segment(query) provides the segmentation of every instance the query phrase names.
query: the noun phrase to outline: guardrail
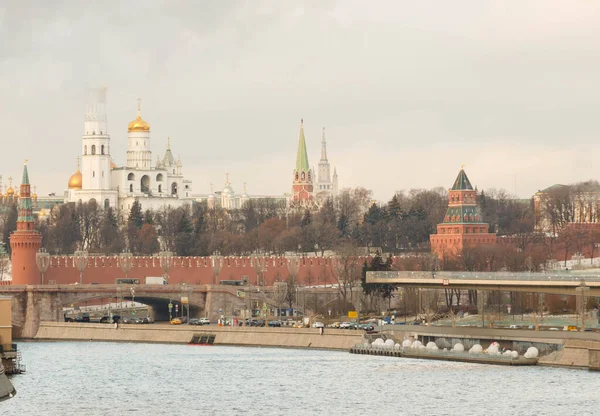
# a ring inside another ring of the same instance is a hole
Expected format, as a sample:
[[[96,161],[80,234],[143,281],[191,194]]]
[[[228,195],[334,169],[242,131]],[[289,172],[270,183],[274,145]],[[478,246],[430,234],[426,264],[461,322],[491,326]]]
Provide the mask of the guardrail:
[[[395,279],[399,278],[406,279],[435,279],[474,280],[506,280],[547,282],[548,281],[583,282],[600,282],[600,274],[571,274],[567,272],[563,273],[547,273],[491,272],[442,272],[400,271],[380,271],[378,272],[367,272],[367,279]]]

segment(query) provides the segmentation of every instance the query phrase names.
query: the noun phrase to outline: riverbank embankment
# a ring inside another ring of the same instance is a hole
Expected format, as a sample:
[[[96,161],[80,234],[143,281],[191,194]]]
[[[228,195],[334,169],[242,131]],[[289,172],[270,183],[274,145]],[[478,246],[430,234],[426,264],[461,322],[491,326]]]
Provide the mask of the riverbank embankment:
[[[215,335],[214,345],[224,345],[270,347],[307,348],[342,350],[348,350],[362,340],[362,331],[330,329],[325,329],[324,334],[320,335],[319,329],[307,328],[220,327],[215,325],[203,326],[191,326],[185,325],[177,326],[165,324],[125,325],[121,324],[116,330],[112,324],[99,324],[60,322],[41,322],[34,340],[73,340],[131,342],[189,343],[196,334],[211,334]]]

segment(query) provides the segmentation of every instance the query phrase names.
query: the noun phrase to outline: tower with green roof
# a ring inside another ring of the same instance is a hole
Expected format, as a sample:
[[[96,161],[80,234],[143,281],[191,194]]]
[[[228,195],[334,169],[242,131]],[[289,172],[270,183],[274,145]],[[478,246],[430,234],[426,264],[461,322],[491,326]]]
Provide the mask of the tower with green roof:
[[[452,187],[448,193],[449,203],[443,222],[437,225],[437,234],[430,235],[431,251],[441,257],[446,255],[459,254],[467,246],[491,245],[496,243],[496,233],[489,233],[489,225],[483,222],[480,209],[477,203],[477,197],[469,179],[462,167]]]
[[[33,207],[27,166],[25,161],[22,179],[20,187],[20,197],[18,203],[18,209],[17,230],[10,235],[12,270],[12,285],[31,285],[40,283],[40,275],[36,263],[36,255],[41,247],[41,234],[35,230],[34,220],[32,211]]]
[[[310,167],[308,157],[306,146],[306,142],[303,127],[303,119],[301,121],[296,162],[296,166],[293,173],[292,203],[296,205],[309,205],[313,204],[313,173]]]

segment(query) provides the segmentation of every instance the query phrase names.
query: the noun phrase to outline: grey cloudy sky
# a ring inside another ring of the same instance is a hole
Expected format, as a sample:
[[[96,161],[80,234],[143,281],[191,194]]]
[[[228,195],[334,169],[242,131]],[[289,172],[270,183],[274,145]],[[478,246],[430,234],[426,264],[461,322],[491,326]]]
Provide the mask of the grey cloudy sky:
[[[373,190],[376,198],[387,201],[396,190],[418,187],[450,186],[463,163],[473,183],[482,188],[504,188],[525,198],[548,185],[600,178],[600,168],[596,164],[600,108],[600,3],[592,1],[352,1],[111,1],[5,1],[0,4],[0,118],[4,183],[9,175],[20,177],[23,159],[29,158],[30,176],[41,194],[64,191],[80,150],[86,88],[108,85],[109,128],[113,158],[118,165],[125,162],[127,123],[136,117],[136,98],[142,97],[142,116],[151,124],[153,152],[163,152],[170,135],[175,153],[181,154],[185,174],[194,181],[194,192],[207,194],[210,182],[221,188],[228,171],[236,192],[247,182],[249,194],[290,192],[300,118],[304,118],[311,164],[318,165],[321,126],[327,126],[329,159],[338,169],[341,187],[363,186]]]

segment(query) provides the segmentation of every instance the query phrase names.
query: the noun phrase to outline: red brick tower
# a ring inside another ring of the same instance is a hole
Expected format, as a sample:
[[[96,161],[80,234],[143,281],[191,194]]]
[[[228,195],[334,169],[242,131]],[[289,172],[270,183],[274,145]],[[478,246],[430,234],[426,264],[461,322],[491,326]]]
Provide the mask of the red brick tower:
[[[292,203],[298,205],[313,205],[313,173],[309,166],[307,151],[303,128],[303,119],[301,122],[296,167],[293,174],[293,192]]]
[[[23,172],[22,182],[20,188],[20,196],[18,204],[18,211],[17,230],[10,237],[10,242],[12,253],[12,285],[40,284],[40,274],[37,268],[36,261],[36,253],[41,249],[41,234],[34,230],[34,220],[32,212],[33,205],[31,198],[29,178],[26,163]]]
[[[465,246],[489,245],[496,243],[496,233],[489,233],[489,225],[482,222],[481,215],[476,199],[476,193],[463,169],[461,169],[453,186],[449,191],[449,205],[443,222],[437,225],[437,234],[430,235],[431,251],[441,258],[445,255],[454,255],[459,254]]]

